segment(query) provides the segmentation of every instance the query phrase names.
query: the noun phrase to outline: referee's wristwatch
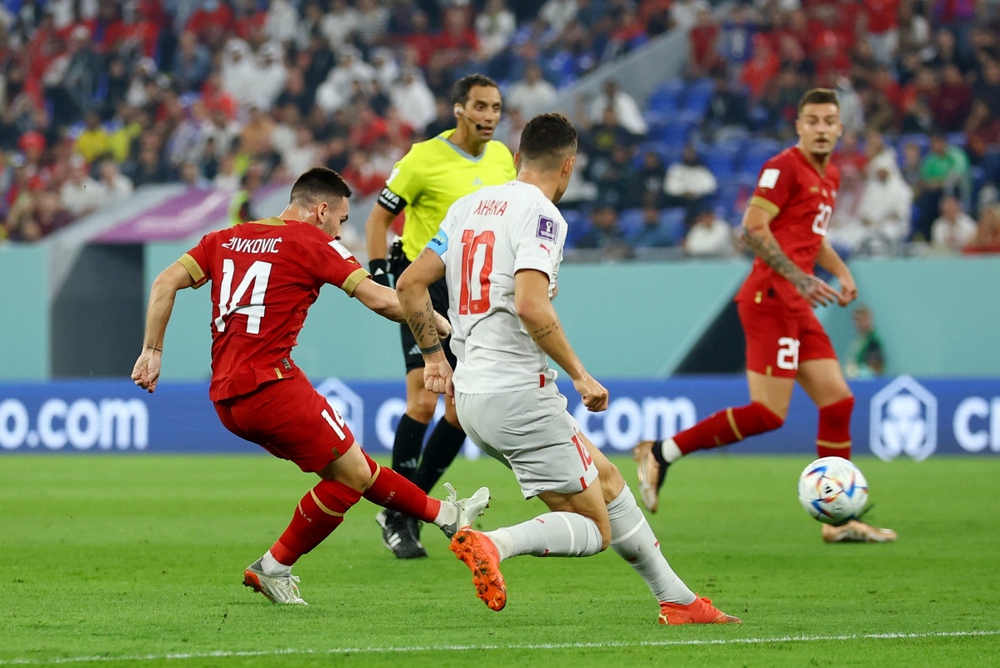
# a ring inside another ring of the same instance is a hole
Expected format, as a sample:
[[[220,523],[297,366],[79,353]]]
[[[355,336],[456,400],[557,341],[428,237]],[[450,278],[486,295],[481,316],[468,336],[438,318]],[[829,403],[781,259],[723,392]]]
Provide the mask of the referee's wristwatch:
[[[384,259],[374,259],[369,261],[369,271],[372,277],[377,283],[386,287],[391,287],[391,277],[389,273],[388,262]]]

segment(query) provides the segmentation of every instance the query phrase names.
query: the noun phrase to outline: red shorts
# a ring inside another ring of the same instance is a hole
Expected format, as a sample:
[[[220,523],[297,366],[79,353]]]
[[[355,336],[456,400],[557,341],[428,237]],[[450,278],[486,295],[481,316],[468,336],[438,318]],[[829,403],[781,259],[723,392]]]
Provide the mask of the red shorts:
[[[746,345],[746,365],[748,370],[770,376],[793,378],[797,376],[799,363],[808,360],[836,358],[836,354],[828,336],[812,310],[792,311],[770,304],[764,305],[742,301],[738,305],[738,314],[745,333]]]
[[[355,438],[343,419],[312,386],[303,373],[291,378],[270,383],[250,394],[214,403],[216,410],[224,426],[234,434],[261,446],[277,457],[295,462],[304,472],[317,472],[341,456],[355,443]]]

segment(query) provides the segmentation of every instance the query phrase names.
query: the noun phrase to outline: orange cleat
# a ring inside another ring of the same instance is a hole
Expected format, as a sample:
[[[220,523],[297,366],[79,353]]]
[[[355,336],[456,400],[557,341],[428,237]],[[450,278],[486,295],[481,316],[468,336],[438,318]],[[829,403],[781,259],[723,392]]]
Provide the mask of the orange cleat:
[[[486,603],[491,610],[499,611],[506,606],[506,591],[504,579],[499,568],[500,560],[498,550],[492,541],[484,533],[468,529],[460,529],[453,537],[449,549],[472,570],[477,597]]]
[[[896,532],[890,529],[878,528],[857,520],[850,520],[845,524],[837,526],[825,524],[822,527],[823,540],[828,543],[848,542],[855,543],[873,543],[894,542],[897,537]]]
[[[709,624],[742,623],[739,618],[725,613],[714,607],[710,598],[699,597],[689,605],[683,605],[672,603],[661,603],[661,608],[658,620],[661,625],[702,624]]]

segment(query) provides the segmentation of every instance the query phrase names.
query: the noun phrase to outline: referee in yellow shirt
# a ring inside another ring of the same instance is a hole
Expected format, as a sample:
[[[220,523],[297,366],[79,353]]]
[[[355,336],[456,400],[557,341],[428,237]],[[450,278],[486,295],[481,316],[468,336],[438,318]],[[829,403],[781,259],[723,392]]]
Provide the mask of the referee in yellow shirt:
[[[371,274],[380,284],[389,285],[391,276],[399,276],[436,233],[450,206],[458,199],[485,185],[498,185],[516,178],[513,156],[504,144],[492,138],[501,117],[502,100],[498,84],[486,76],[475,74],[461,78],[452,89],[456,127],[433,138],[414,144],[406,155],[395,165],[366,224],[367,247]],[[400,329],[406,368],[407,408],[398,425],[393,446],[392,468],[426,491],[430,491],[458,453],[465,439],[452,399],[446,398],[444,418],[437,423],[420,458],[424,436],[435,411],[438,395],[425,389],[423,383],[423,358],[408,326],[403,322]],[[386,510],[377,515],[385,546],[401,559],[420,557],[428,555],[420,542],[417,520],[408,516]],[[391,257],[387,261],[386,234],[392,220],[405,209],[405,223],[400,247],[395,246]],[[443,279],[430,287],[434,309],[447,317],[448,305],[447,289]],[[445,352],[454,368],[456,361],[446,341]]]

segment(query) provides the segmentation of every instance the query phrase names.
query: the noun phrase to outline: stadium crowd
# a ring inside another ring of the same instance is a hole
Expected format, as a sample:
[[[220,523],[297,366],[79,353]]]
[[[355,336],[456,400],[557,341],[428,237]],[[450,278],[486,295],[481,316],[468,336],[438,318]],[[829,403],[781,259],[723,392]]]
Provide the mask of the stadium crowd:
[[[360,195],[374,194],[411,143],[454,126],[448,89],[455,79],[478,70],[501,82],[506,110],[497,138],[516,148],[521,128],[532,115],[552,108],[560,88],[673,27],[689,32],[690,56],[685,80],[665,82],[643,107],[613,83],[575,110],[583,141],[577,177],[564,201],[573,234],[568,243],[600,257],[629,257],[646,248],[678,248],[693,256],[736,253],[731,233],[763,159],[791,141],[796,101],[809,86],[824,85],[839,90],[847,132],[835,158],[844,178],[831,236],[847,252],[891,252],[904,240],[922,240],[943,250],[1000,251],[1000,117],[1000,45],[997,38],[998,2],[885,0],[870,1],[762,0],[713,6],[701,0],[288,0],[0,0],[0,184],[1,236],[16,241],[34,241],[88,213],[128,197],[137,186],[174,182],[233,190],[289,180],[311,165],[324,164],[341,172]]]

